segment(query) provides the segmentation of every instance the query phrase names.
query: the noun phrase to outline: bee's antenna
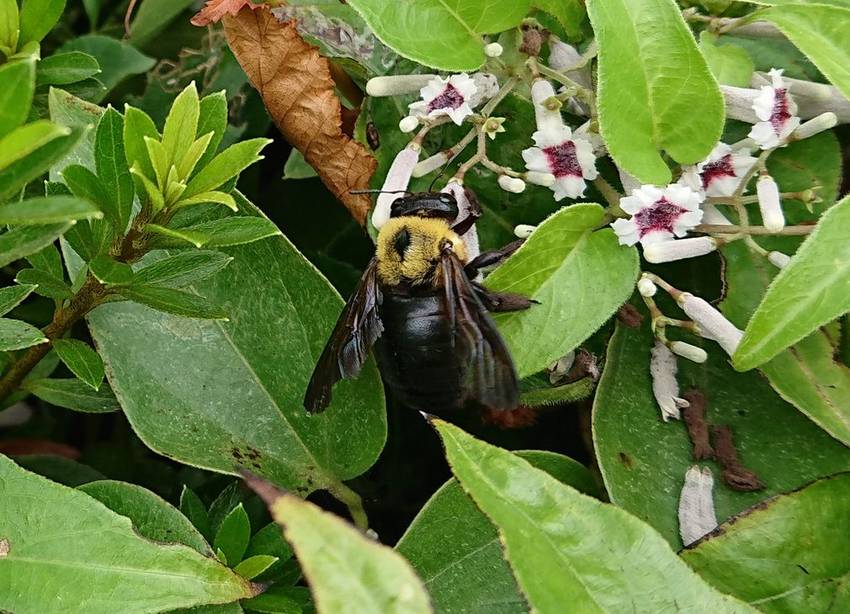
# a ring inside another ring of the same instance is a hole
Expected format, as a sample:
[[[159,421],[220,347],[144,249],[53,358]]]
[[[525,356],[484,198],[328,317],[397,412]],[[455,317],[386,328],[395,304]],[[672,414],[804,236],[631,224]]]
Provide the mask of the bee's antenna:
[[[395,190],[391,191],[376,189],[365,189],[363,190],[350,190],[349,193],[352,194],[363,194],[384,193],[393,194],[400,193],[410,195],[413,193],[408,190]]]
[[[434,185],[439,178],[443,176],[450,166],[458,157],[462,152],[462,150],[456,153],[446,162],[437,176],[435,176],[428,188],[428,192],[432,191]]]

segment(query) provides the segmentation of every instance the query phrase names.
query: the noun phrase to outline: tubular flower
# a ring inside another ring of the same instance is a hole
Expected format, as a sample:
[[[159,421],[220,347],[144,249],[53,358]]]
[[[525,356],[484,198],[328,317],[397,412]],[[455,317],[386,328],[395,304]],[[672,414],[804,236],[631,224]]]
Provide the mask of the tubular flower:
[[[574,136],[570,128],[562,124],[558,126],[548,126],[535,132],[533,138],[536,146],[524,150],[522,154],[527,170],[542,173],[549,173],[555,177],[555,181],[551,186],[556,202],[566,198],[577,198],[584,195],[587,180],[594,180],[598,175],[595,165],[595,157],[592,144],[588,140]]]
[[[448,116],[455,124],[460,125],[466,117],[472,114],[472,99],[478,91],[476,84],[467,74],[461,73],[444,78],[436,77],[430,80],[427,85],[421,88],[420,92],[422,99],[409,105],[410,115],[432,119],[442,116]]]
[[[797,105],[791,97],[782,78],[782,70],[774,69],[768,72],[772,80],[772,86],[762,86],[760,92],[753,101],[752,107],[759,121],[753,127],[749,135],[762,149],[771,149],[785,144],[788,138],[797,128],[800,124],[800,118],[796,116],[797,110]]]
[[[761,175],[757,182],[757,193],[759,206],[765,228],[774,233],[781,231],[785,225],[785,219],[781,204],[779,189],[774,179],[768,175]]]
[[[680,535],[684,545],[688,546],[715,529],[718,525],[716,517],[712,493],[713,487],[713,478],[711,469],[694,465],[686,472],[684,484],[680,496],[678,514]]]
[[[469,215],[473,208],[467,196],[465,188],[459,181],[453,179],[447,183],[442,192],[453,194],[457,202],[459,212],[455,222],[459,222],[465,219]],[[480,246],[476,227],[474,224],[462,237],[465,245],[468,259],[471,260],[480,254]]]
[[[665,422],[672,418],[680,419],[680,409],[689,406],[688,401],[679,397],[679,386],[676,379],[677,369],[677,362],[675,356],[668,347],[658,340],[651,352],[650,371],[654,396],[662,414],[662,418]]]
[[[731,322],[716,309],[703,299],[683,291],[677,300],[682,309],[698,326],[703,337],[716,341],[730,356],[734,354],[743,335],[743,331],[734,326]]]
[[[639,242],[644,246],[676,237],[684,237],[688,231],[700,223],[703,213],[700,207],[701,197],[685,185],[672,184],[664,188],[646,185],[632,191],[631,195],[620,200],[620,208],[632,217],[628,219],[618,219],[611,224],[622,245],[634,245]]]
[[[645,245],[643,253],[646,260],[651,263],[662,263],[701,256],[715,251],[719,245],[714,238],[702,236],[678,240],[658,241]]]
[[[733,151],[729,145],[721,142],[713,150],[706,160],[695,165],[685,167],[679,182],[689,187],[696,192],[712,197],[728,197],[733,195],[740,185],[741,180],[745,177],[756,162],[756,158],[750,155],[746,150],[740,151]]]
[[[386,193],[406,190],[410,181],[413,170],[417,164],[419,156],[419,148],[408,146],[397,154],[389,170],[382,189],[385,193],[379,193],[372,216],[372,222],[374,227],[379,229],[386,223],[390,216],[391,205],[400,195],[396,193]]]

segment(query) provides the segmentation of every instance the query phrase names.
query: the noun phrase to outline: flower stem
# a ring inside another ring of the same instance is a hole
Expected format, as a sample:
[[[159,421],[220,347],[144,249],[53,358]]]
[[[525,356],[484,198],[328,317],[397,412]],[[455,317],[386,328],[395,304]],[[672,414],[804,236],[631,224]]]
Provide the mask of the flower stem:
[[[355,526],[365,533],[369,527],[368,518],[363,505],[362,498],[353,490],[341,482],[338,482],[328,487],[328,491],[348,508]]]

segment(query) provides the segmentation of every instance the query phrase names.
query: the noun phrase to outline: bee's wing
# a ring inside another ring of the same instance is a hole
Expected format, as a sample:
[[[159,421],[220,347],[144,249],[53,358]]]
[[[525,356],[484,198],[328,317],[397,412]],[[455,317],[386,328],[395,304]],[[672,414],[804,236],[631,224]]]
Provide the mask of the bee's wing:
[[[336,324],[333,332],[317,363],[305,395],[304,405],[307,410],[313,412],[321,412],[330,404],[333,385],[342,378],[356,377],[366,360],[371,347],[384,330],[378,312],[378,308],[382,300],[382,296],[377,277],[377,261],[374,257],[364,272],[354,293],[347,303]]]
[[[499,410],[510,410],[516,408],[519,398],[517,375],[510,353],[488,312],[477,296],[474,288],[464,270],[464,266],[451,249],[443,251],[442,266],[447,305],[455,336],[456,343],[462,341],[471,349],[468,376],[467,398],[489,408]]]

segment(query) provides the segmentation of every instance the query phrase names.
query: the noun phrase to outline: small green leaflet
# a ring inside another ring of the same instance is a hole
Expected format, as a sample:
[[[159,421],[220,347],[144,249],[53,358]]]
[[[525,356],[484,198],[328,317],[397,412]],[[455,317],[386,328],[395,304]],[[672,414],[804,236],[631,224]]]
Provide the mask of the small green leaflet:
[[[82,381],[95,390],[99,390],[104,376],[104,365],[98,353],[84,342],[72,339],[58,339],[53,342],[53,346],[63,363]]]
[[[23,388],[43,400],[56,406],[86,413],[107,413],[121,410],[121,408],[111,389],[107,386],[101,386],[100,390],[95,391],[92,387],[78,379],[44,379],[24,380]]]
[[[22,349],[48,342],[42,331],[25,322],[17,320],[4,318],[0,318],[0,351],[8,351]]]

